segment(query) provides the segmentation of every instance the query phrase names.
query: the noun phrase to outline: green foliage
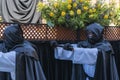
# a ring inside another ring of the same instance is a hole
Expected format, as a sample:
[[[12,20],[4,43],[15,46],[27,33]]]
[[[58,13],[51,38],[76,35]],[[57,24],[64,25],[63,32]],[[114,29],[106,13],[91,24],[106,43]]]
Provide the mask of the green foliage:
[[[116,11],[117,14],[114,16],[113,21],[113,22],[115,25],[120,27],[120,9],[119,7]]]

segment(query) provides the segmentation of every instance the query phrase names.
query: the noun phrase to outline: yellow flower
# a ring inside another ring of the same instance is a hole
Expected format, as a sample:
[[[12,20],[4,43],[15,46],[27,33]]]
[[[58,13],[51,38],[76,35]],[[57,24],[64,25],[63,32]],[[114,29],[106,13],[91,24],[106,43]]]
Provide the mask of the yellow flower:
[[[86,6],[83,7],[84,10],[88,10],[88,7]]]
[[[74,15],[74,11],[72,9],[70,12],[71,17],[72,16]]]
[[[82,1],[84,0],[79,0],[80,3],[84,2]]]
[[[97,4],[97,7],[100,8],[101,6],[101,4]]]
[[[37,6],[41,7],[43,4],[43,3],[39,1],[37,5]]]
[[[37,5],[37,11],[42,10],[45,5],[45,4],[39,1]]]
[[[89,13],[92,13],[94,11],[91,9],[89,9]]]
[[[104,15],[104,19],[108,19],[108,15]]]
[[[90,16],[89,14],[89,18],[93,18],[93,17],[92,13]]]
[[[77,9],[77,13],[78,15],[81,14],[81,10],[79,9]]]
[[[77,3],[75,1],[73,4],[74,9],[77,5]]]
[[[93,12],[96,12],[96,9],[94,7]]]
[[[58,8],[58,3],[56,1],[54,4],[55,9],[57,6]]]
[[[86,2],[90,2],[90,0],[86,0]]]
[[[113,12],[108,13],[110,14],[111,17],[113,14]]]
[[[68,3],[72,3],[72,0],[68,0]]]
[[[55,15],[53,14],[55,13],[51,12],[50,11],[49,16],[53,17]]]
[[[70,9],[71,9],[72,5],[71,7],[71,4],[68,4],[67,8]]]
[[[62,11],[61,16],[65,16],[66,14],[66,12],[64,11]]]
[[[65,2],[60,3],[62,4],[58,3],[62,6],[63,6],[67,3]]]

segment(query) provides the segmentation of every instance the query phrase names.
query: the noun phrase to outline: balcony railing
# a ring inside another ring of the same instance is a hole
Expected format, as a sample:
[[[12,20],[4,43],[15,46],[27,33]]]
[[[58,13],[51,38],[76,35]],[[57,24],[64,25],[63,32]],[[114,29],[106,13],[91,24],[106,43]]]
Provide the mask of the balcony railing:
[[[33,40],[46,41],[52,40],[69,41],[74,41],[85,40],[86,38],[85,34],[85,30],[83,29],[78,30],[74,30],[63,27],[52,27],[54,28],[49,27],[45,24],[21,24],[21,27],[23,31],[25,39],[29,40]],[[113,40],[120,40],[120,27],[116,27],[112,26],[110,27],[105,27],[104,30],[104,35],[105,39],[110,40],[110,41]],[[0,23],[0,40],[2,40],[2,37],[5,26],[9,25],[11,23]]]

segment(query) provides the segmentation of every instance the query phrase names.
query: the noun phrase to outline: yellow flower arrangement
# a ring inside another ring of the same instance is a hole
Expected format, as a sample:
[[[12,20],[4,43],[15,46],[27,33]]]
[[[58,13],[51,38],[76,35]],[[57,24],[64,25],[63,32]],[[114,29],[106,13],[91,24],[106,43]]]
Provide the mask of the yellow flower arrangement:
[[[42,13],[42,17],[46,19],[48,25],[51,26],[62,26],[76,29],[84,27],[87,27],[85,26],[91,23],[96,22],[97,22],[101,24],[102,25],[109,25],[115,17],[116,15],[114,7],[114,5],[106,5],[105,3],[97,2],[95,3],[97,4],[91,5],[90,0],[69,0],[61,1],[63,0],[59,0],[55,2],[49,2],[49,4],[44,4],[40,2],[39,2],[37,6],[37,10],[41,12]]]

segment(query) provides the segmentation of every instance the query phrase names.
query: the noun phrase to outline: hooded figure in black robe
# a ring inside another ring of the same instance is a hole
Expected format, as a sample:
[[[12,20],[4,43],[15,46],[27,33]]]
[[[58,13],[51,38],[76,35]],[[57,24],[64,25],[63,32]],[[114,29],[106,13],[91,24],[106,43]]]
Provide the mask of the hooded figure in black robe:
[[[62,47],[64,48],[59,47],[58,43],[57,45],[58,45],[55,50],[55,57],[56,59],[65,60],[71,60],[73,62],[72,71],[72,75],[71,80],[119,80],[118,74],[114,57],[114,53],[111,44],[103,38],[103,32],[104,28],[99,24],[98,23],[94,23],[87,26],[86,30],[87,40],[79,42],[78,43],[76,46],[72,44],[60,44],[65,46]]]
[[[91,77],[86,74],[84,70],[83,72],[83,66],[79,64],[74,64],[73,67],[72,80],[85,80],[86,76],[89,77],[89,80],[119,80],[118,74],[115,61],[114,57],[114,53],[112,47],[109,42],[104,39],[103,36],[103,28],[100,24],[96,23],[92,23],[94,24],[89,24],[91,25],[87,26],[86,30],[87,34],[87,39],[88,40],[79,42],[77,46],[79,47],[86,48],[96,48],[98,49],[98,53],[97,58],[95,69],[94,77]]]
[[[14,51],[16,52],[15,63],[15,80],[46,80],[46,79],[43,72],[38,56],[37,52],[37,48],[32,44],[29,42],[25,40],[24,40],[23,36],[23,32],[21,28],[20,29],[20,25],[16,24],[13,24],[9,26],[8,25],[3,34],[3,43],[0,44],[0,51],[4,53],[5,54],[11,52],[9,51]],[[12,80],[10,73],[11,72],[0,72],[0,80]],[[1,63],[0,65],[2,65]]]

